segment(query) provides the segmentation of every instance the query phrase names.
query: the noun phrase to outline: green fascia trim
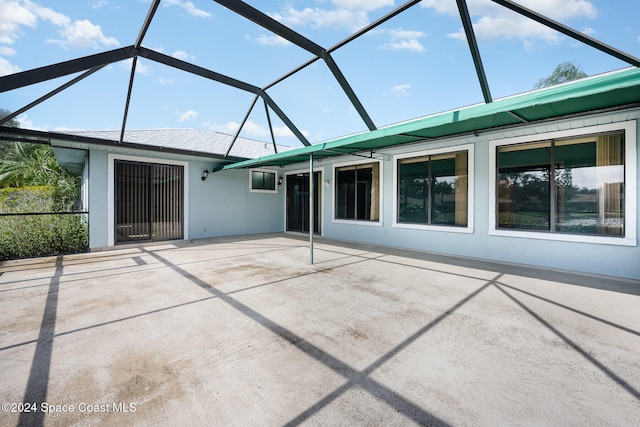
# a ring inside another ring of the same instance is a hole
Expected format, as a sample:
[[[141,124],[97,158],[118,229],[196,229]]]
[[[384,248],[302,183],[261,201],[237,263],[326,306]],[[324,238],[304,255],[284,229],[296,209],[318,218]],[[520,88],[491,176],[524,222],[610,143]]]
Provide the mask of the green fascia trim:
[[[509,113],[514,113],[528,121],[535,121],[640,102],[640,69],[635,67],[500,99],[488,104],[479,104],[397,124],[371,131],[344,137],[335,140],[227,165],[222,170],[263,166],[281,166],[308,161],[311,154],[317,159],[372,150],[429,139],[484,130],[521,123],[519,119]]]

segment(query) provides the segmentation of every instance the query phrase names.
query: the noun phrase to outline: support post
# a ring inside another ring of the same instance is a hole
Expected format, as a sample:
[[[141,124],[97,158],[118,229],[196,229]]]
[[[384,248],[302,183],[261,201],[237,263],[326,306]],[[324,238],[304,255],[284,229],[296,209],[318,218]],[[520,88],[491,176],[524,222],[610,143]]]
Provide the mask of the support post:
[[[314,229],[314,222],[315,218],[314,211],[314,168],[313,153],[310,153],[309,162],[310,169],[309,184],[309,215],[310,219],[309,230],[310,254],[310,264],[313,265],[314,263],[314,243],[313,239]]]

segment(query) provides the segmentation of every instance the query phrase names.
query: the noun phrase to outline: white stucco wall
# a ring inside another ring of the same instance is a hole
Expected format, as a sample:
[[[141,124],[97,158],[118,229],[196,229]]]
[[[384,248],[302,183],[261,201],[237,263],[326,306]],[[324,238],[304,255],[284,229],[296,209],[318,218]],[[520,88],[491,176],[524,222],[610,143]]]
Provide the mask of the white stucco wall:
[[[482,133],[478,135],[417,144],[380,151],[376,157],[381,159],[384,179],[382,191],[382,219],[381,224],[335,221],[332,209],[334,183],[332,175],[333,166],[337,163],[360,162],[362,158],[345,156],[321,163],[326,172],[324,180],[331,180],[323,195],[323,211],[324,221],[323,236],[350,241],[363,242],[514,263],[537,265],[552,268],[640,279],[640,249],[636,235],[623,240],[615,237],[606,238],[611,244],[574,242],[569,235],[566,240],[547,240],[540,238],[490,235],[490,222],[494,220],[490,207],[490,186],[495,185],[490,180],[490,140],[539,134],[542,139],[547,133],[575,129],[589,133],[589,127],[634,120],[635,141],[626,141],[636,146],[635,158],[626,160],[627,170],[631,165],[637,170],[640,163],[638,123],[640,119],[640,110],[615,113],[602,114],[586,117],[521,127],[506,131]],[[440,148],[459,146],[472,143],[474,150],[474,186],[472,230],[466,232],[438,231],[435,226],[430,230],[400,228],[393,226],[393,155]],[[626,212],[627,237],[632,229],[638,230],[640,207],[636,173],[634,182],[627,182],[628,189],[635,187],[633,194],[627,193],[635,207],[635,212]]]
[[[89,157],[90,182],[89,189],[89,206],[90,248],[95,249],[114,245],[113,229],[114,225],[113,202],[113,164],[115,159],[125,159],[146,162],[185,165],[185,239],[194,239],[211,237],[283,231],[282,208],[284,197],[283,191],[280,186],[277,193],[253,193],[249,191],[249,171],[245,170],[212,173],[205,181],[201,181],[202,171],[206,169],[211,170],[211,162],[176,156],[176,158],[159,158],[151,152],[147,153],[141,152],[112,153],[102,150],[91,150]]]
[[[108,221],[108,200],[107,196],[108,190],[108,169],[107,152],[103,151],[93,150],[89,152],[89,242],[90,248],[108,247],[108,233],[106,228]]]
[[[250,192],[249,185],[249,170],[241,170],[221,171],[210,174],[205,181],[201,180],[202,171],[208,168],[209,164],[200,162],[192,162],[190,170],[191,175],[190,184],[191,201],[190,218],[190,235],[191,239],[222,236],[264,233],[283,231],[283,221],[284,187],[278,186],[278,193],[262,193]]]

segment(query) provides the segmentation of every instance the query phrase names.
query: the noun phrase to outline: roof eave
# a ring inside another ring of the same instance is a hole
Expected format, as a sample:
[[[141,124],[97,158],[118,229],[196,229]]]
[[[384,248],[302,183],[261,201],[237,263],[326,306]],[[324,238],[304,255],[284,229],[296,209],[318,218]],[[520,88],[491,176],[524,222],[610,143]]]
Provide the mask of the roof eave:
[[[193,156],[217,160],[224,163],[235,163],[247,160],[247,157],[225,156],[220,154],[153,145],[123,142],[125,143],[114,140],[77,135],[11,127],[0,126],[0,139],[4,140],[37,143],[42,143],[54,146],[64,142],[69,143],[84,144],[116,148],[122,148],[152,152],[159,152],[189,156]]]

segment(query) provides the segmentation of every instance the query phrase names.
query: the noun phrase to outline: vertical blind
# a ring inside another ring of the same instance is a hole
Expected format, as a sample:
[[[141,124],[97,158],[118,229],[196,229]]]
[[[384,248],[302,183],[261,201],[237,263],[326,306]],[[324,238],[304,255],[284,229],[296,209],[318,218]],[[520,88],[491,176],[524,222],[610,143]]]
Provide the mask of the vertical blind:
[[[183,201],[184,191],[183,184],[184,170],[183,166],[145,163],[117,160],[115,164],[115,223],[116,243],[136,241],[181,239],[183,235]]]

